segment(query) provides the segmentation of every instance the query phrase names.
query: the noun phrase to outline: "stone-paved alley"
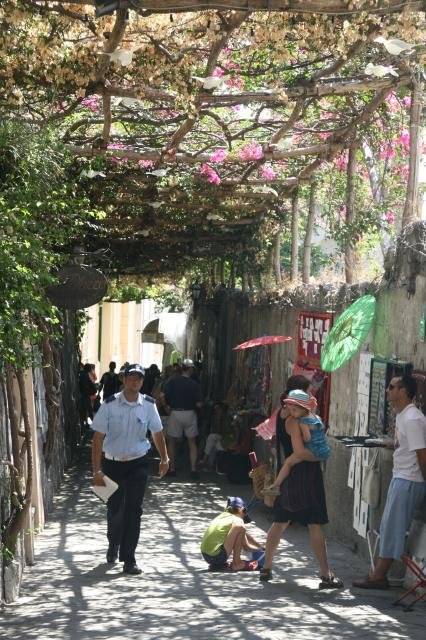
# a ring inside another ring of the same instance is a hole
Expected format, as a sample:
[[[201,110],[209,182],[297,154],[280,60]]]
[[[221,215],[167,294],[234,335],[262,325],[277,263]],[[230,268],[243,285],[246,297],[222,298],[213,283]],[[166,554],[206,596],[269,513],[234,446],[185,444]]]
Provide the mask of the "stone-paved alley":
[[[227,495],[242,495],[248,499],[250,488],[226,485],[221,476],[211,474],[201,483],[159,481],[153,477],[146,497],[142,536],[139,546],[139,562],[144,570],[142,576],[124,576],[119,564],[112,567],[105,562],[105,508],[89,491],[90,473],[87,466],[70,471],[65,481],[47,525],[36,541],[36,564],[26,569],[20,598],[16,603],[5,607],[0,625],[0,634],[3,638],[57,640],[145,639],[204,640],[344,639],[375,638],[419,640],[424,637],[426,604],[421,602],[411,614],[391,606],[399,591],[361,593],[351,588],[351,578],[367,572],[366,564],[345,547],[329,540],[331,563],[337,575],[345,580],[346,589],[339,592],[319,592],[315,566],[305,529],[291,528],[277,558],[273,582],[261,585],[257,573],[208,573],[199,552],[200,537],[209,519],[220,510]],[[260,508],[253,512],[252,533],[263,541],[269,524],[266,509]]]

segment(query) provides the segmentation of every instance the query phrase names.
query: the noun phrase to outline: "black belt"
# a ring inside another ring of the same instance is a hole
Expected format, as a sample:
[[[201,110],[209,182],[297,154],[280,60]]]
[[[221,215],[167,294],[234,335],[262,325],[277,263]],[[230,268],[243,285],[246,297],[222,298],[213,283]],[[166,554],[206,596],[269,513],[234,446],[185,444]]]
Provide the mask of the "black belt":
[[[138,459],[145,456],[143,454],[135,456],[114,456],[108,453],[105,453],[105,459],[115,461],[123,462],[127,462]]]
[[[172,408],[172,411],[193,411],[194,409],[178,408]]]

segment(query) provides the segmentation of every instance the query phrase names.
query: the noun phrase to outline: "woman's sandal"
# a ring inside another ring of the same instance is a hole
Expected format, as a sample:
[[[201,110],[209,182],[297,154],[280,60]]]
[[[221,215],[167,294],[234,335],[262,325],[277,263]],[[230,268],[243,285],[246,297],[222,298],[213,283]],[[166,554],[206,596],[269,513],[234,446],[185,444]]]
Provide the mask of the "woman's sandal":
[[[262,568],[260,569],[260,573],[259,580],[262,582],[266,582],[272,579],[272,569],[268,568]]]
[[[343,581],[332,574],[329,576],[320,576],[321,581],[319,585],[319,589],[340,589],[345,587]]]

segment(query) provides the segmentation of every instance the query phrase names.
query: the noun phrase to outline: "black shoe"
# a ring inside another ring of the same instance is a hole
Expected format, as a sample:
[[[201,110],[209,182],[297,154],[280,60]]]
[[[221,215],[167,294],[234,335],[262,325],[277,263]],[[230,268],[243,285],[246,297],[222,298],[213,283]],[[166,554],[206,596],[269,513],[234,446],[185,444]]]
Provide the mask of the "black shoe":
[[[198,471],[191,471],[190,474],[190,479],[193,480],[198,480],[200,479],[200,475]]]
[[[118,546],[114,546],[110,545],[108,548],[106,556],[107,563],[112,564],[113,564],[117,561],[119,548]]]
[[[138,566],[136,563],[124,563],[123,568],[123,573],[129,574],[132,575],[139,575],[143,572],[142,571]]]
[[[272,570],[269,568],[262,568],[260,569],[259,580],[262,582],[267,582],[271,580],[272,578]]]
[[[341,589],[345,587],[343,581],[332,574],[328,576],[320,576],[321,581],[319,585],[319,590],[328,589]]]
[[[176,477],[177,475],[177,474],[176,470],[173,470],[169,469],[165,475],[165,477]]]

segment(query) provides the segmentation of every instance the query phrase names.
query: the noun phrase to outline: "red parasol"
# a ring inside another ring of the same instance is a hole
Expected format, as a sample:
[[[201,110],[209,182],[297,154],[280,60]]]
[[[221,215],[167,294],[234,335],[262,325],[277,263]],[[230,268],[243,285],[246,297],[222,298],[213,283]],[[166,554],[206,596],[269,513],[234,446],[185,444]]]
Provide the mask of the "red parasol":
[[[293,338],[289,336],[260,336],[262,337],[255,338],[248,341],[240,344],[233,348],[233,350],[240,350],[258,346],[270,345],[272,344],[286,342],[292,340]]]

